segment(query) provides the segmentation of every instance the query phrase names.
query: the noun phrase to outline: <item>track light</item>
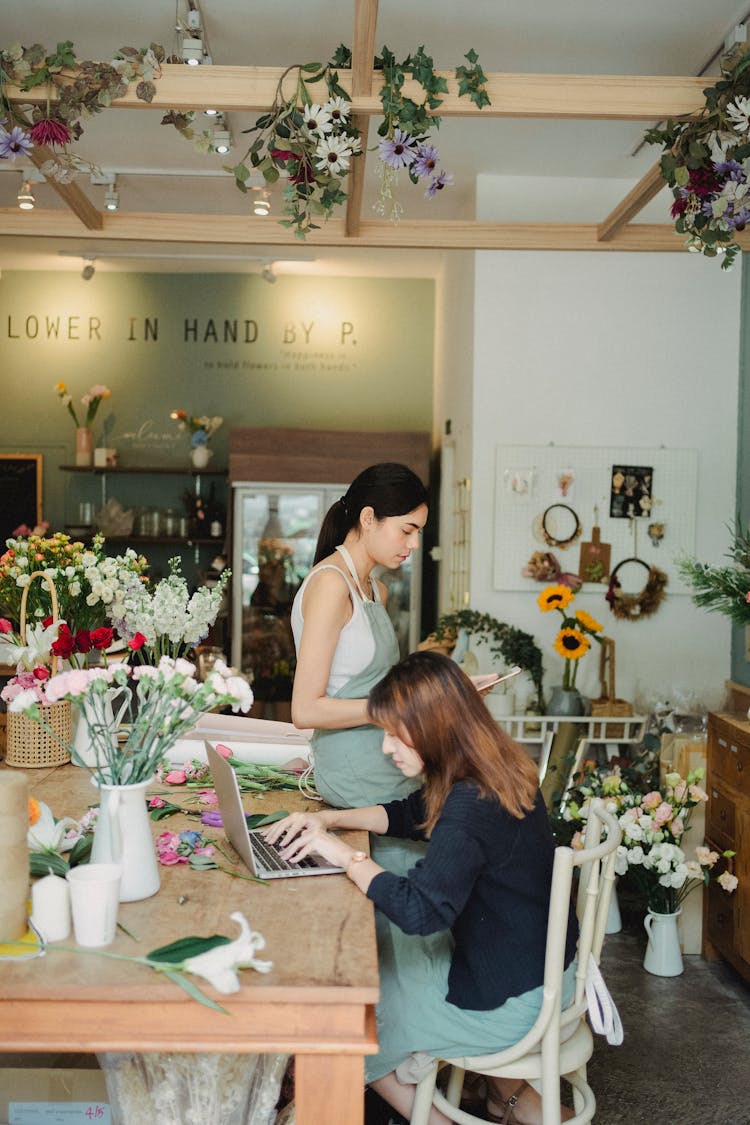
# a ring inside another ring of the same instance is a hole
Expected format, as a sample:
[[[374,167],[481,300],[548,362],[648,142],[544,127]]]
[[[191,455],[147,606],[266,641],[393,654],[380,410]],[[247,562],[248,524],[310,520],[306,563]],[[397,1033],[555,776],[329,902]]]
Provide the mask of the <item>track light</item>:
[[[226,128],[222,119],[220,122],[221,127],[213,129],[212,136],[211,147],[215,153],[224,155],[230,152],[232,145],[232,139],[230,131]]]
[[[115,179],[108,188],[104,195],[104,205],[105,209],[111,212],[115,212],[119,210],[120,201]]]
[[[273,268],[272,264],[269,263],[264,266],[261,272],[262,279],[270,284],[274,284],[278,280]]]
[[[18,193],[17,198],[19,208],[23,210],[30,210],[34,209],[35,203],[35,198],[31,189],[31,185],[29,180],[24,180]]]
[[[95,267],[93,257],[88,259],[84,259],[84,265],[81,272],[81,278],[88,281],[92,279],[95,273]]]
[[[204,56],[204,47],[202,37],[199,35],[195,37],[184,38],[182,42],[182,57],[184,62],[188,65],[195,66],[202,63]]]

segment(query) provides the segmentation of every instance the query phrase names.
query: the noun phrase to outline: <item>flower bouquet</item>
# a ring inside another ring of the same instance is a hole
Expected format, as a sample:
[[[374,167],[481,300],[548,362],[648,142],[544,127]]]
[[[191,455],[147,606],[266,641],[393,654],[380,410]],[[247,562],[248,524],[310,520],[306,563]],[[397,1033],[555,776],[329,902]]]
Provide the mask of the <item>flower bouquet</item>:
[[[699,803],[707,800],[707,794],[696,782],[702,780],[704,770],[691,771],[684,780],[678,773],[667,774],[662,789],[649,792],[621,813],[618,819],[623,833],[622,844],[618,847],[616,869],[618,875],[630,874],[647,897],[649,910],[656,914],[675,914],[690,891],[702,884],[708,885],[712,871],[721,857],[703,844],[694,848],[694,858],[689,859],[683,847],[692,809]],[[726,869],[715,881],[729,894],[737,887],[737,878]],[[722,853],[724,859],[731,860],[735,853],[728,850]]]
[[[553,585],[545,588],[537,599],[541,611],[546,613],[555,610],[560,613],[562,624],[553,646],[556,652],[563,657],[564,661],[562,686],[564,691],[575,690],[579,661],[588,651],[591,645],[591,638],[601,643],[599,635],[604,627],[584,610],[578,610],[571,616],[566,611],[576,596],[569,586],[561,585]]]
[[[201,586],[191,596],[186,582],[180,572],[181,564],[178,556],[169,560],[170,574],[149,591],[135,574],[125,568],[115,576],[108,613],[120,637],[126,641],[133,660],[156,665],[162,656],[183,657],[205,638],[219,611],[225,587],[231,575],[229,568],[225,568],[214,587]]]
[[[111,393],[110,389],[104,384],[95,384],[82,396],[80,402],[87,412],[83,416],[83,421],[79,422],[71,395],[65,382],[60,381],[55,384],[54,389],[71,416],[77,428],[90,428],[94,421],[100,405],[103,400],[110,397]]]
[[[170,418],[177,421],[179,429],[190,431],[192,447],[196,447],[206,445],[209,439],[223,424],[223,418],[219,416],[210,417],[206,416],[189,416],[185,410],[175,410],[170,413]]]

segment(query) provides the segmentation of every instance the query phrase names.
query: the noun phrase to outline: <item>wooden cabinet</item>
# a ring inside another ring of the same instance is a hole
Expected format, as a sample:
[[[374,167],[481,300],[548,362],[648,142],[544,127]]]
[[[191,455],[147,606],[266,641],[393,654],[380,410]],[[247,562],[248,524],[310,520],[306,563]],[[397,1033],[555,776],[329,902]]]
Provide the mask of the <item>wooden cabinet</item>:
[[[710,715],[708,725],[706,786],[709,798],[706,819],[706,844],[720,853],[727,849],[736,851],[734,859],[719,861],[738,877],[739,883],[733,894],[727,894],[713,880],[704,899],[704,956],[711,958],[719,955],[729,961],[746,980],[750,981],[750,723],[744,713],[724,712]]]

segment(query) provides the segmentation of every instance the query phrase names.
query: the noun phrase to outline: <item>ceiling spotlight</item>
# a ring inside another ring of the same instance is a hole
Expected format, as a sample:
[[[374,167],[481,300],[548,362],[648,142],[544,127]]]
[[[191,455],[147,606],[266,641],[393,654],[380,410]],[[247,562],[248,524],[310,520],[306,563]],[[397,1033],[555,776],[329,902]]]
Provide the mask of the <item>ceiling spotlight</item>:
[[[219,111],[215,109],[208,108],[203,111],[205,116],[211,116],[211,117],[219,115]]]
[[[195,66],[202,63],[204,55],[204,50],[203,41],[201,36],[184,38],[182,42],[182,57],[184,62],[188,65]]]
[[[104,205],[105,209],[111,212],[115,212],[119,210],[120,200],[115,180],[109,187],[104,196]]]
[[[31,189],[31,185],[29,180],[24,180],[17,196],[18,205],[21,210],[30,210],[34,209],[35,203],[35,198]]]
[[[272,264],[266,264],[261,271],[261,275],[264,281],[270,284],[273,284],[278,280],[273,268]]]
[[[90,258],[88,259],[84,259],[84,263],[81,273],[82,279],[89,281],[94,276],[95,272],[94,258]]]
[[[226,128],[218,128],[213,130],[211,146],[214,152],[218,154],[226,154],[230,152],[232,145],[232,139],[230,131]]]
[[[253,200],[253,211],[255,215],[263,217],[267,216],[270,212],[270,200],[267,192],[263,191],[262,194],[257,194]]]

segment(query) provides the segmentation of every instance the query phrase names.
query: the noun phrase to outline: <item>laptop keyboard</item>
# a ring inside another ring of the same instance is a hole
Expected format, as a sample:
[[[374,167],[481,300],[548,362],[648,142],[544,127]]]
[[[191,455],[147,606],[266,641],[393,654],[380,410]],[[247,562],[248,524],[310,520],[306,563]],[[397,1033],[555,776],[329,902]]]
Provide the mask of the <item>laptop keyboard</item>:
[[[290,862],[281,856],[276,846],[255,833],[251,833],[251,842],[253,850],[260,863],[268,870],[295,870],[319,866],[313,857],[308,856],[297,862]]]

